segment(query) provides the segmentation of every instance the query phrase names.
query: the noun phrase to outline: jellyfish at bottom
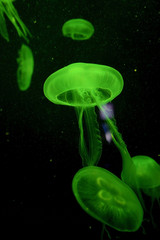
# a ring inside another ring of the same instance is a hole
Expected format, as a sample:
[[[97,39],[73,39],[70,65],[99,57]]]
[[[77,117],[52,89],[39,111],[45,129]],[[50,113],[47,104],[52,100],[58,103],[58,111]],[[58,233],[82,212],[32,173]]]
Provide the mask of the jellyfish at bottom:
[[[18,13],[13,4],[14,0],[0,0],[0,33],[4,39],[6,39],[9,43],[9,36],[8,32],[4,15],[5,14],[9,19],[16,29],[19,36],[24,38],[28,43],[29,41],[27,35],[31,36],[31,34],[27,27],[25,25],[20,18]]]
[[[18,66],[17,73],[17,80],[18,86],[21,91],[26,91],[30,86],[33,72],[34,68],[34,60],[32,51],[29,47],[24,44],[22,44],[21,49],[19,51],[19,57],[17,59]]]
[[[94,218],[106,225],[107,225],[119,231],[130,232],[137,231],[141,225],[143,220],[143,209],[136,195],[132,189],[113,174],[106,169],[95,166],[89,166],[81,169],[76,173],[73,179],[72,183],[72,187],[75,198],[83,209],[85,211]]]
[[[122,92],[123,86],[123,79],[121,75],[118,71],[113,68],[103,65],[87,63],[73,63],[61,69],[50,75],[47,79],[44,84],[44,95],[53,103],[63,105],[71,106],[75,108],[78,120],[79,130],[80,128],[79,150],[82,161],[82,166],[90,166],[97,165],[101,155],[102,149],[102,144],[97,116],[95,110],[95,106],[100,106],[112,100]]]
[[[117,128],[117,127],[111,119],[107,118],[106,119],[107,123],[110,129],[113,141],[116,146],[119,150],[122,158],[122,166],[121,179],[136,191],[145,209],[145,205],[142,196],[142,192],[143,192],[152,197],[152,201],[153,200],[157,199],[159,202],[160,196],[159,192],[160,186],[160,166],[155,160],[150,157],[143,155],[142,155],[131,157],[126,145],[122,138],[122,137]],[[150,189],[151,191],[148,190]]]

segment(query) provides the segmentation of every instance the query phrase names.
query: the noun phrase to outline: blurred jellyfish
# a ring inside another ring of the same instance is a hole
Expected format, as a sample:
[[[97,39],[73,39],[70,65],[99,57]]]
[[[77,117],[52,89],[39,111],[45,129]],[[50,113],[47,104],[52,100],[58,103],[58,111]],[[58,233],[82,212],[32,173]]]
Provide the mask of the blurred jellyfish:
[[[63,27],[62,28],[62,32],[65,37],[69,37],[73,39],[74,40],[86,40],[90,38],[94,33],[94,28],[92,24],[88,21],[84,19],[80,19],[79,18],[75,19],[71,19],[64,23]]]
[[[32,51],[27,45],[23,44],[22,43],[21,49],[19,51],[19,57],[17,59],[18,66],[17,73],[17,80],[18,86],[21,91],[26,91],[30,86],[33,72],[34,68],[34,59]]]

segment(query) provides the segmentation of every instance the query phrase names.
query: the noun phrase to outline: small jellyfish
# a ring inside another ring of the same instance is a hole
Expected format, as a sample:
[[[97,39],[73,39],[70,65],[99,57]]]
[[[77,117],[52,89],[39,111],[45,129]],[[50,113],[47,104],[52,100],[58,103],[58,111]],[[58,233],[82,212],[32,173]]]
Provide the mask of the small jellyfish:
[[[160,186],[160,166],[155,160],[148,156],[142,155],[139,155],[132,157],[132,160],[134,164],[136,167],[136,173],[137,183],[139,187],[143,189],[148,188],[152,188]]]
[[[18,86],[21,91],[24,91],[28,89],[31,83],[32,76],[34,67],[34,61],[33,54],[30,48],[24,44],[22,44],[21,49],[19,51],[19,57],[17,59],[18,66],[17,73],[17,80]]]
[[[93,166],[89,166],[81,169],[76,173],[73,179],[72,184],[72,189],[76,199],[82,208],[90,215],[96,219],[104,224],[109,226],[119,231],[129,232],[133,232],[138,230],[141,225],[143,218],[143,210],[141,205],[136,195],[132,189],[113,174],[107,170],[99,167]]]
[[[90,38],[93,34],[94,32],[94,28],[92,24],[88,21],[83,19],[71,19],[64,23],[64,24],[62,28],[62,32],[65,37],[69,37],[73,39],[74,40],[86,40]]]
[[[19,36],[24,38],[28,43],[29,41],[27,35],[31,36],[31,34],[27,27],[25,25],[20,18],[18,13],[13,4],[14,0],[0,0],[0,33],[5,40],[9,41],[9,36],[8,32],[4,15],[5,14],[14,26],[16,29]]]

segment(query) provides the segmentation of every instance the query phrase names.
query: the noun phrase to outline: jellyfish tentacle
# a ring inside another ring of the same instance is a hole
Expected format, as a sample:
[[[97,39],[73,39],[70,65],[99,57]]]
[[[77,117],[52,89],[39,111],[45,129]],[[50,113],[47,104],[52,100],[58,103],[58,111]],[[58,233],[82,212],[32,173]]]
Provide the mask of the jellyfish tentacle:
[[[100,134],[99,125],[97,120],[97,116],[94,108],[77,108],[78,120],[80,132],[80,143],[79,141],[80,147],[80,153],[82,160],[82,162],[83,166],[96,165],[97,165],[98,162],[101,156],[102,150],[102,142]],[[86,129],[86,131],[84,134],[83,120],[83,116]],[[88,142],[86,142],[84,135],[87,134],[87,136]]]
[[[30,32],[23,22],[20,18],[18,13],[16,9],[15,9],[13,5],[9,5],[8,9],[8,13],[10,14],[7,15],[10,20],[16,29],[19,36],[24,38],[28,43],[29,41],[27,37],[26,38],[27,34],[30,36],[31,36],[31,33]]]
[[[24,38],[27,42],[29,42],[29,38],[28,40],[27,35],[32,36],[29,30],[25,25],[22,20],[21,20],[17,11],[12,3],[13,2],[3,2],[0,7],[2,8],[2,13],[3,11],[14,26],[15,27],[17,32],[19,36]],[[9,41],[9,35],[7,38],[5,37],[6,40]],[[2,36],[4,37],[3,34]]]
[[[100,134],[99,125],[97,119],[97,117],[94,106],[93,108],[89,108],[85,109],[84,113],[85,119],[85,124],[86,122],[89,138],[88,136],[89,142],[89,151],[90,165],[97,165],[98,162],[101,156],[102,150],[102,142]]]
[[[121,175],[121,179],[122,177],[123,181],[130,185],[132,185],[131,182],[133,181],[133,177],[134,177],[134,181],[137,186],[137,181],[135,176],[136,168],[133,162],[129,152],[128,151],[127,147],[123,139],[121,134],[120,134],[116,125],[114,121],[114,120],[109,119],[106,115],[106,121],[110,129],[113,141],[116,146],[119,150],[123,161],[122,160],[123,169]],[[132,170],[132,174],[133,172],[135,173],[131,176],[129,171],[128,173],[128,169]]]
[[[131,158],[126,145],[123,139],[121,134],[119,132],[115,122],[115,118],[110,119],[101,105],[99,103],[97,104],[99,108],[103,113],[105,116],[106,114],[106,120],[105,120],[110,129],[111,133],[112,139],[115,145],[116,145],[120,152],[123,157],[126,156],[127,156]]]
[[[76,108],[75,108],[77,116],[78,116],[78,123],[80,131],[79,145],[79,149],[80,155],[82,159],[82,165],[85,166],[85,159],[89,158],[88,157],[85,144],[84,143],[84,139],[83,124],[83,120],[82,122],[83,114],[83,108],[78,107]]]
[[[7,28],[5,19],[4,15],[2,11],[0,11],[0,33],[4,39],[6,39],[7,42],[9,42],[9,37]],[[1,9],[1,5],[0,7]]]
[[[121,135],[118,130],[116,125],[114,124],[113,120],[112,120],[107,117],[106,120],[106,121],[110,128],[112,135],[114,139],[113,139],[116,143],[118,148],[120,149],[118,150],[125,151],[127,148],[125,142],[123,140]]]

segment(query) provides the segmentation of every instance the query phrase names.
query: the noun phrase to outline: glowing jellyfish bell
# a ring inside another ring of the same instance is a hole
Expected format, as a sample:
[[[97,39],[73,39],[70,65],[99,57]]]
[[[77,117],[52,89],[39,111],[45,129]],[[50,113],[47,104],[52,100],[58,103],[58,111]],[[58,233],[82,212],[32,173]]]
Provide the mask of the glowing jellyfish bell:
[[[72,184],[72,188],[76,199],[82,208],[90,215],[99,221],[119,231],[130,232],[136,231],[141,225],[143,218],[143,210],[141,205],[136,195],[131,188],[120,180],[120,179],[110,172],[102,168],[94,166],[89,166],[81,169],[76,173],[73,179]]]
[[[102,149],[102,144],[100,134],[99,126],[97,120],[97,116],[95,110],[95,106],[100,106],[105,103],[109,102],[119,95],[123,88],[123,79],[121,75],[118,71],[113,68],[103,65],[87,63],[73,63],[61,69],[50,75],[47,79],[44,84],[44,95],[52,102],[56,104],[71,106],[75,108],[77,114],[80,133],[79,149],[82,160],[83,166],[93,165],[97,164],[100,158]],[[84,123],[85,125],[85,129],[87,129],[87,134],[85,134],[84,129]],[[88,142],[85,138],[84,135],[88,137]]]
[[[80,19],[78,18],[76,19],[72,19],[65,22],[62,28],[62,32],[65,37],[69,37],[73,39],[74,40],[86,40],[90,38],[94,33],[94,28],[92,24],[88,21],[84,19]]]
[[[151,197],[152,201],[152,206],[155,200],[157,200],[160,207],[160,166],[155,160],[150,157],[143,155],[137,155],[139,156],[132,157],[133,162],[136,167],[136,177],[137,181],[136,183],[139,188],[147,195]]]
[[[142,189],[149,188],[155,188],[159,186],[160,186],[160,166],[155,160],[150,157],[143,155],[140,155],[132,157],[132,160],[134,164],[136,167],[136,172],[138,184]]]

